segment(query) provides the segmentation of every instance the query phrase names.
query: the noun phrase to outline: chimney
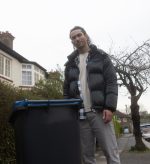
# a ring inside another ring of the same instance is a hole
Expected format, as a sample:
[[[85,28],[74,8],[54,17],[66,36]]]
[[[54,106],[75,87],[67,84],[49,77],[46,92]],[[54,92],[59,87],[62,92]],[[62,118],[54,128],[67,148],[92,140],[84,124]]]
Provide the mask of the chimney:
[[[15,37],[12,35],[11,36],[11,32],[10,34],[7,30],[6,32],[0,32],[0,41],[8,47],[12,49],[13,49],[13,41]]]

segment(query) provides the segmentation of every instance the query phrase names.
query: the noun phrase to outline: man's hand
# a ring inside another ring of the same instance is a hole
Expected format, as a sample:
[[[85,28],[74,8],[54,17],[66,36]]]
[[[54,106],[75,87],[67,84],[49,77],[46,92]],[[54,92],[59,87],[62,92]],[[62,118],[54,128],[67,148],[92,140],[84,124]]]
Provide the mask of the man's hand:
[[[104,123],[107,123],[111,121],[112,120],[113,114],[110,110],[106,109],[104,109],[103,112],[103,117]]]

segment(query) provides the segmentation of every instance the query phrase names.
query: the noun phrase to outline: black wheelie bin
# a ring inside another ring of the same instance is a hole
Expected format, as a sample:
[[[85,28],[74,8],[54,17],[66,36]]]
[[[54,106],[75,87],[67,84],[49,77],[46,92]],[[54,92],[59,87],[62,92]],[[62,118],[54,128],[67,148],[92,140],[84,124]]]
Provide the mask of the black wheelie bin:
[[[80,99],[61,99],[57,100],[30,100],[16,101],[13,106],[13,110],[9,120],[14,129],[16,146],[16,156],[17,164],[81,164],[80,136],[79,132],[78,111],[82,102]]]

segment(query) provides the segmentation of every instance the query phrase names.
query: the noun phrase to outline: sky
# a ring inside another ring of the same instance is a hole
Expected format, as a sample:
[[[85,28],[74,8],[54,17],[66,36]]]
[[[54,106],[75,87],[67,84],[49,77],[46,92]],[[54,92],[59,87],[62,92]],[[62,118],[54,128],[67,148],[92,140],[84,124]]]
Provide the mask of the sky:
[[[31,61],[35,61],[49,71],[57,69],[57,65],[63,69],[68,55],[74,50],[70,40],[69,35],[70,29],[77,25],[84,27],[94,44],[108,53],[110,50],[118,51],[128,49],[132,51],[139,45],[150,38],[150,0],[4,0],[0,0],[0,31],[8,31],[15,37],[13,47],[15,51],[26,58]],[[129,95],[124,91],[119,89],[118,109],[125,110],[126,106],[129,106],[130,102]],[[142,107],[150,112],[150,88],[145,95],[141,97],[140,102]]]

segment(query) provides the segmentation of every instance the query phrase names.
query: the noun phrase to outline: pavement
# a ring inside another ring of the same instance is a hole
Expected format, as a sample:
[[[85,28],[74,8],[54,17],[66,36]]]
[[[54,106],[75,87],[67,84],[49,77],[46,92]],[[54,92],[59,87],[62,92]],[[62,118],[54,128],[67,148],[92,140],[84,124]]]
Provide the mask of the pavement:
[[[134,134],[125,134],[123,135],[117,139],[118,146],[120,155],[121,163],[122,164],[150,164],[150,151],[142,152],[132,152],[131,153],[130,148],[135,145],[135,139],[133,135]],[[97,150],[95,155],[97,160],[97,164],[107,164],[105,156],[104,156],[102,151],[99,149]],[[150,142],[148,142],[143,139],[143,143],[147,146],[146,147],[150,148]]]

